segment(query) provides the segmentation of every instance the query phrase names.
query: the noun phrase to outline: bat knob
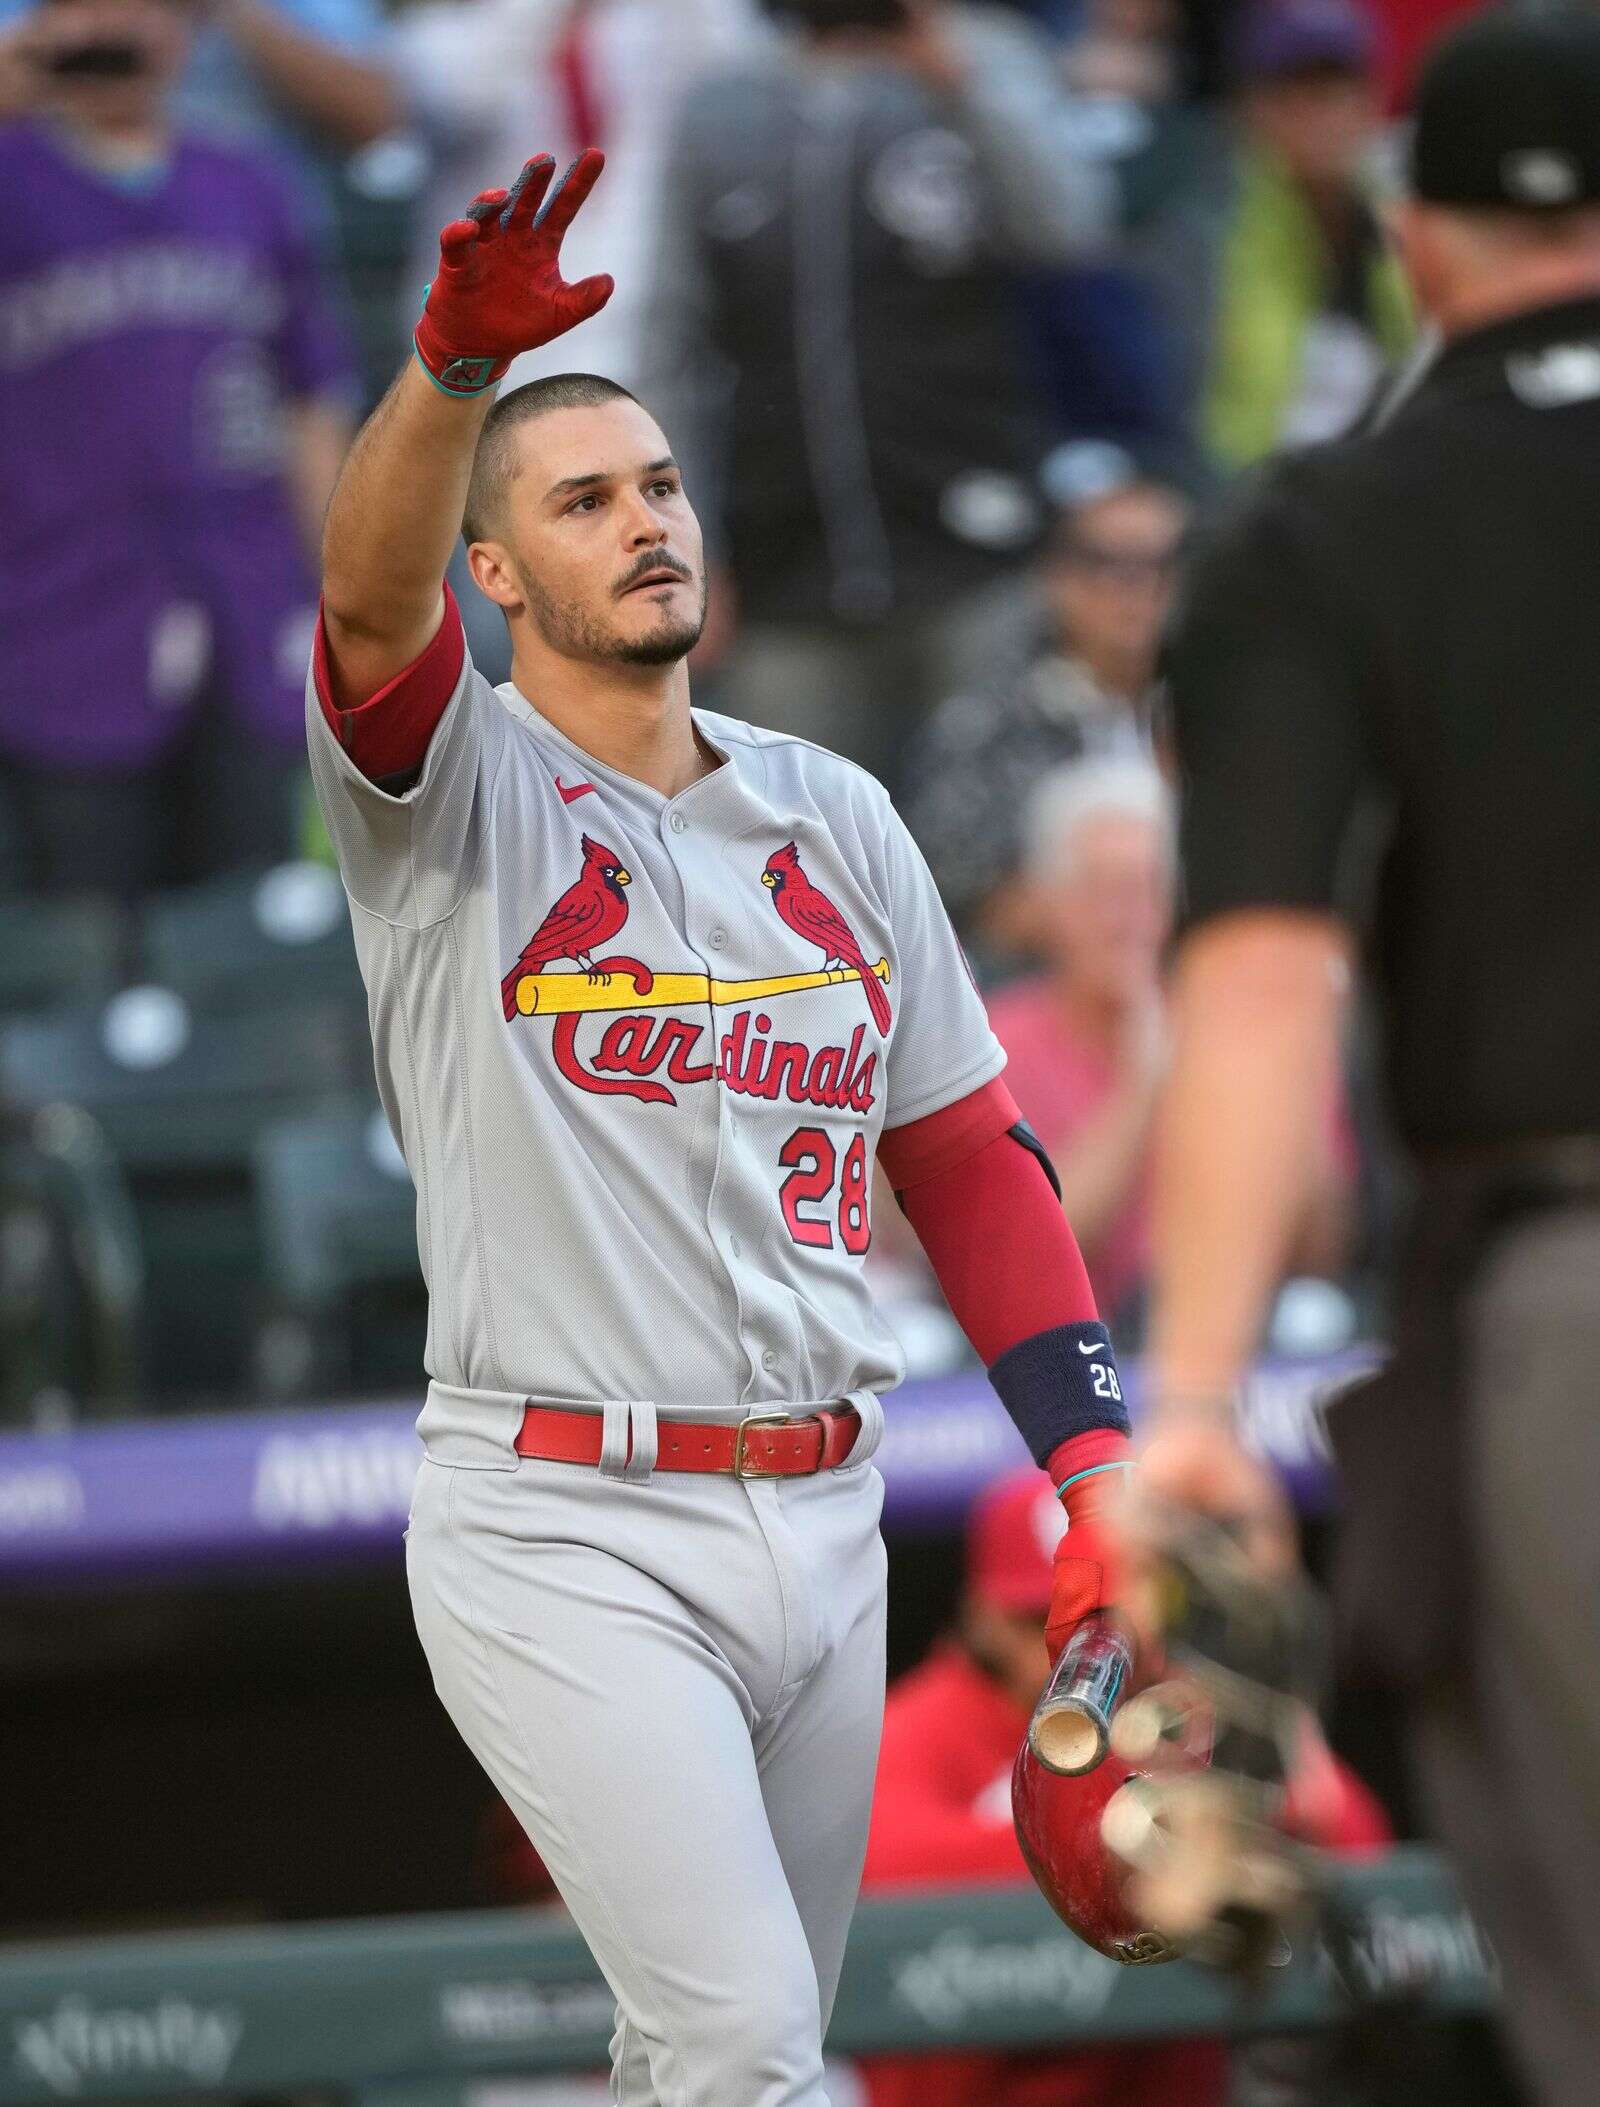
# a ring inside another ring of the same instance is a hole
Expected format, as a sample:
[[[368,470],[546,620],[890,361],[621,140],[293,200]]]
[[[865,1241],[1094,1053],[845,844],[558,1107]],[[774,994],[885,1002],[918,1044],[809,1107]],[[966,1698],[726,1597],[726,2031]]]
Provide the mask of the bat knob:
[[[1041,1767],[1061,1776],[1080,1776],[1098,1767],[1110,1748],[1113,1716],[1131,1670],[1131,1651],[1127,1641],[1102,1618],[1087,1619],[1067,1643],[1029,1724],[1029,1745]]]
[[[1109,1748],[1109,1737],[1103,1721],[1084,1704],[1068,1699],[1036,1711],[1030,1729],[1030,1741],[1034,1754],[1045,1768],[1058,1775],[1079,1776],[1097,1767]]]

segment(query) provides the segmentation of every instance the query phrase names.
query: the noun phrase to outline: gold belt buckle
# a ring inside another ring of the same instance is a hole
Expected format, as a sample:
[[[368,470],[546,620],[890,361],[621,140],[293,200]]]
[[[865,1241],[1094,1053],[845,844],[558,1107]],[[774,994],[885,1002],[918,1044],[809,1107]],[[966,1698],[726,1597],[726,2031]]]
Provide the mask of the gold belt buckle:
[[[738,1478],[774,1476],[782,1474],[753,1467],[747,1468],[745,1448],[748,1431],[753,1427],[797,1425],[805,1422],[793,1420],[789,1414],[780,1412],[749,1414],[737,1427],[731,1474]]]

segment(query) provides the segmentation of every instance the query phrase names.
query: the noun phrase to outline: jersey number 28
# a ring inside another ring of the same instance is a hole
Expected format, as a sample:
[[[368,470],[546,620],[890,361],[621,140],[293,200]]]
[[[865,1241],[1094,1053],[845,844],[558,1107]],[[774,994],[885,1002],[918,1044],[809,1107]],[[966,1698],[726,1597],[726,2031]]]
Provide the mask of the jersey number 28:
[[[848,1144],[841,1168],[833,1140],[825,1129],[807,1126],[796,1129],[779,1150],[779,1163],[790,1171],[779,1191],[780,1206],[791,1237],[797,1244],[822,1249],[834,1249],[836,1222],[839,1241],[852,1256],[861,1256],[871,1244],[865,1138],[859,1131]],[[837,1205],[827,1205],[827,1212],[811,1211],[828,1202],[838,1173]]]

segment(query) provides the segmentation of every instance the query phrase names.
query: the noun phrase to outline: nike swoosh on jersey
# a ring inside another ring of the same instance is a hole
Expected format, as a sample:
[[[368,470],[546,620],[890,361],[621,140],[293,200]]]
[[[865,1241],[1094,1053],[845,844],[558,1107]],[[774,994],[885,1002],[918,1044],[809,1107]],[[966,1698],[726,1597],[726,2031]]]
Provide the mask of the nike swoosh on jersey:
[[[1084,1356],[1097,1354],[1103,1350],[1103,1342],[1088,1343],[1081,1340],[1077,1342],[1077,1350]]]
[[[558,774],[555,778],[555,785],[564,803],[569,804],[582,795],[593,790],[594,786],[586,782],[573,786],[564,785]]]

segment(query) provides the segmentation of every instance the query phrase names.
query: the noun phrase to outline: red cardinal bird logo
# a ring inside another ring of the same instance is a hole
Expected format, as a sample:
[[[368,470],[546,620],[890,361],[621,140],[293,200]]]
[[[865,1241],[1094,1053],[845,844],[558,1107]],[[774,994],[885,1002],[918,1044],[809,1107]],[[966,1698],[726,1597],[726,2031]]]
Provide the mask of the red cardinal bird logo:
[[[562,958],[573,960],[588,973],[595,974],[592,951],[616,937],[627,919],[629,905],[624,888],[630,883],[630,874],[614,851],[584,834],[581,838],[583,862],[580,876],[552,907],[502,983],[503,1010],[508,1023],[517,1016],[516,989],[523,976],[539,973],[548,963]]]
[[[834,903],[812,884],[800,864],[796,844],[791,842],[770,855],[761,880],[771,891],[777,913],[790,929],[822,950],[826,967],[852,971],[859,977],[877,1030],[886,1039],[892,1015],[888,998],[865,957],[852,930]]]

